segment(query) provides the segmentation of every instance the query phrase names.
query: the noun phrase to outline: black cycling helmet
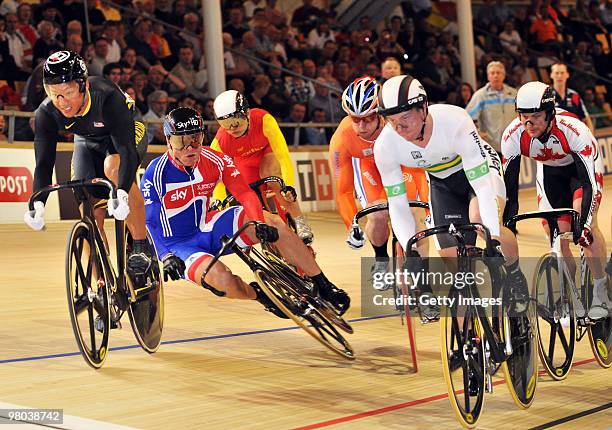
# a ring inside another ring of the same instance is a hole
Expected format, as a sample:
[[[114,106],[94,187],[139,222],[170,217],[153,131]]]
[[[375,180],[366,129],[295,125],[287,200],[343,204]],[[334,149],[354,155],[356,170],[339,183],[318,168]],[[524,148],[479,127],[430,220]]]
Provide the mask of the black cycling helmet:
[[[51,85],[65,83],[78,80],[82,88],[88,76],[88,70],[82,57],[74,52],[73,51],[58,51],[50,55],[45,62],[43,69],[43,83],[46,85]]]
[[[205,134],[207,133],[207,128],[203,123],[203,118],[197,110],[187,107],[178,107],[165,116],[163,128],[165,137],[173,135],[189,135],[201,132]]]

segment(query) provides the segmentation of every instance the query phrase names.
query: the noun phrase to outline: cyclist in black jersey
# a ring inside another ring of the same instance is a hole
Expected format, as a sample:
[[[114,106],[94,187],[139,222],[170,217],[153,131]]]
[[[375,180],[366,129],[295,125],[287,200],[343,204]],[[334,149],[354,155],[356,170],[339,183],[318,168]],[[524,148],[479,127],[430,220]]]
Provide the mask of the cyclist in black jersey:
[[[43,68],[43,83],[47,97],[36,110],[34,144],[36,163],[33,187],[34,192],[51,183],[59,131],[74,132],[74,149],[72,163],[72,179],[89,179],[97,177],[107,177],[117,185],[117,198],[108,201],[108,213],[119,220],[125,220],[134,239],[134,248],[128,259],[128,269],[134,274],[144,274],[151,264],[151,251],[146,236],[144,201],[142,195],[135,182],[136,171],[146,151],[147,143],[144,124],[135,120],[135,104],[133,99],[119,89],[114,83],[99,77],[89,77],[84,61],[79,55],[69,51],[58,51],[48,57]],[[44,205],[47,200],[45,196],[34,203],[35,210],[26,212],[23,219],[34,231],[44,228]],[[104,218],[104,206],[97,204],[95,215],[101,230]],[[101,192],[101,188],[92,187],[91,194],[100,200],[108,198],[107,191]]]

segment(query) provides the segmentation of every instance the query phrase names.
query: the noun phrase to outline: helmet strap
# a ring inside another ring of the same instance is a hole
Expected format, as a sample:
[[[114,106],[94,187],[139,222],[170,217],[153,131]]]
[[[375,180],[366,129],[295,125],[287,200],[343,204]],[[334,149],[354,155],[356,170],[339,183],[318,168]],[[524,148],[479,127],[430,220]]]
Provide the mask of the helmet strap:
[[[79,83],[79,90],[83,95],[83,99],[81,104],[78,110],[77,109],[77,114],[78,116],[82,116],[81,112],[85,105],[88,97],[89,97],[89,93],[86,89],[86,86],[84,91],[81,91],[81,87],[82,85],[83,84]]]
[[[421,129],[418,137],[417,138],[418,141],[422,141],[424,137],[425,128],[428,115],[428,106],[427,101],[424,105],[424,116]]]

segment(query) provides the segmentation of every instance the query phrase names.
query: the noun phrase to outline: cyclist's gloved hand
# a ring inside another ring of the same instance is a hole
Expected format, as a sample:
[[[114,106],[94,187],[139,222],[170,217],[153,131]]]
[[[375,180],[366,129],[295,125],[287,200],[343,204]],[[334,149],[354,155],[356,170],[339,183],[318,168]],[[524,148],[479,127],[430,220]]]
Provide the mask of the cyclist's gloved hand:
[[[216,211],[221,210],[222,201],[213,198],[213,199],[210,200],[209,207],[209,211]]]
[[[128,201],[128,193],[121,189],[117,189],[117,199],[109,199],[108,204],[108,211],[109,215],[113,216],[117,220],[125,220],[129,214],[130,211]]]
[[[36,231],[39,231],[43,229],[45,224],[44,220],[45,204],[41,201],[35,201],[33,205],[35,210],[29,211],[31,210],[26,211],[23,218],[25,223],[31,228]]]
[[[496,239],[491,239],[491,249],[485,248],[483,252],[484,257],[489,259],[493,259],[501,264],[506,260],[501,250],[501,246],[500,242]]]
[[[349,233],[346,242],[349,247],[354,250],[357,250],[363,247],[365,240],[364,233],[358,225],[353,225],[349,231]]]
[[[175,281],[181,279],[185,271],[186,266],[183,260],[171,253],[163,257],[164,275],[164,281],[168,282],[168,278],[169,278]]]
[[[282,197],[287,201],[290,202],[295,202],[297,199],[297,193],[294,187],[290,186],[286,186],[281,192]]]
[[[583,226],[581,234],[578,239],[576,243],[577,244],[583,247],[588,247],[593,244],[594,239],[593,236],[591,229],[587,225]]]
[[[265,242],[272,243],[277,241],[279,237],[278,231],[275,227],[262,223],[258,223],[255,228],[256,232],[256,236],[261,242]]]

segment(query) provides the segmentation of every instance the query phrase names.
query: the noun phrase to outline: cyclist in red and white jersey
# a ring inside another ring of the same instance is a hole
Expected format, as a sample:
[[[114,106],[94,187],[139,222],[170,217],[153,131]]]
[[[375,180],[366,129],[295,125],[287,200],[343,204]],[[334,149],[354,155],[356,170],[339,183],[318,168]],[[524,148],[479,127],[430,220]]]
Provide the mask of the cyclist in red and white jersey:
[[[555,91],[545,83],[535,81],[523,85],[517,93],[516,108],[519,115],[506,129],[502,138],[502,144],[508,200],[504,218],[508,219],[518,212],[518,182],[521,155],[537,161],[537,184],[538,203],[540,210],[574,207],[580,214],[580,236],[577,242],[583,248],[594,278],[594,299],[587,315],[592,319],[606,318],[612,309],[612,302],[607,295],[607,281],[604,268],[606,254],[605,241],[597,223],[597,211],[601,201],[603,186],[603,168],[596,140],[587,126],[573,115],[565,111],[555,109]],[[560,220],[559,227],[564,231],[570,231],[569,220]],[[562,251],[564,255],[571,256],[568,243],[563,241]],[[576,310],[579,317],[584,316],[585,311],[579,303]]]
[[[472,120],[464,109],[449,105],[434,105],[429,107],[425,90],[419,81],[403,74],[385,81],[379,96],[379,112],[387,119],[387,125],[376,141],[374,148],[375,161],[388,197],[390,215],[394,232],[404,246],[416,232],[415,223],[406,199],[401,166],[422,168],[426,170],[430,184],[430,208],[433,225],[454,224],[459,225],[479,220],[489,229],[494,240],[496,256],[505,256],[513,310],[520,313],[528,307],[528,292],[526,280],[518,265],[518,247],[514,235],[500,224],[505,195],[501,162],[492,148],[481,139]],[[437,238],[441,257],[456,257],[455,243],[447,234]],[[474,243],[476,238],[474,234],[468,241]],[[414,250],[405,250],[414,256]]]

